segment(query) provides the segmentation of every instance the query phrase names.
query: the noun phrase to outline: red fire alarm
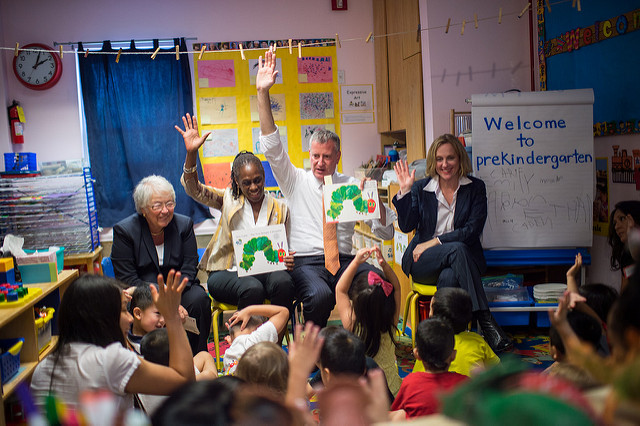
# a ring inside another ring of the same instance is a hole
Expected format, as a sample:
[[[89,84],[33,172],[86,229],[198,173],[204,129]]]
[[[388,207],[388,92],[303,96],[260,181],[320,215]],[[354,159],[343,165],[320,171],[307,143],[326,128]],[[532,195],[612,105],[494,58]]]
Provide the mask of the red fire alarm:
[[[347,0],[331,0],[332,6],[332,10],[346,10],[348,9],[347,4]]]

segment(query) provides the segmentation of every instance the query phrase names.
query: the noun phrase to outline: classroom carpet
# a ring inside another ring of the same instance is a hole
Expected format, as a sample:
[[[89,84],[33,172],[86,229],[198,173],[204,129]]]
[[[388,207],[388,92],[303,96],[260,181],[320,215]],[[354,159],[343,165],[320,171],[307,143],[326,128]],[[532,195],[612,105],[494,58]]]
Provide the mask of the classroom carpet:
[[[540,371],[544,370],[553,363],[553,359],[549,353],[549,344],[548,329],[528,327],[510,327],[505,330],[512,339],[514,343],[514,347],[513,351],[497,354],[501,357],[510,353],[518,356],[524,362],[530,365],[533,370]],[[397,337],[396,357],[398,362],[399,374],[402,379],[412,371],[415,361],[412,350],[411,339],[410,334],[411,330],[407,327],[407,334]],[[221,337],[220,348],[221,358],[224,359],[223,354],[229,346]],[[213,342],[208,344],[208,350],[215,359],[215,350]],[[330,320],[330,325],[339,325],[339,320],[334,324]],[[283,348],[286,350],[286,343]]]

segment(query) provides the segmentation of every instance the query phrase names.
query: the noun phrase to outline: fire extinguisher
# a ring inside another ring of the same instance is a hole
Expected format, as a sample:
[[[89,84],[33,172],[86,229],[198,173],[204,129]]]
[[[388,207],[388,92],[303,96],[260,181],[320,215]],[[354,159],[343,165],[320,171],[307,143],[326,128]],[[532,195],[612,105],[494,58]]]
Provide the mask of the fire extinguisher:
[[[14,100],[11,106],[8,108],[11,131],[12,142],[15,144],[24,144],[24,135],[23,137],[25,119],[23,110],[18,103]]]

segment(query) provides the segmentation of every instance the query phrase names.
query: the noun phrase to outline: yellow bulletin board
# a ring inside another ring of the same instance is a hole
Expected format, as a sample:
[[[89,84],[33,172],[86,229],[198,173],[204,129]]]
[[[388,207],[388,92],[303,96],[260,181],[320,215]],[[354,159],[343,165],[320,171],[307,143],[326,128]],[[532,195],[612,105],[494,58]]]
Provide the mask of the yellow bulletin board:
[[[199,153],[206,185],[222,188],[229,184],[231,163],[238,152],[245,150],[253,152],[264,162],[267,188],[276,188],[277,184],[259,145],[259,125],[256,102],[255,77],[257,73],[259,56],[264,55],[266,48],[257,46],[272,44],[288,46],[288,40],[271,41],[259,43],[250,42],[196,43],[193,47],[198,52],[206,45],[206,49],[200,60],[200,53],[194,54],[197,116],[201,133],[212,132]],[[334,39],[316,40],[296,40],[291,54],[288,47],[281,47],[276,50],[278,77],[276,83],[270,91],[272,108],[285,147],[293,164],[302,168],[308,160],[308,139],[317,128],[329,129],[340,135],[338,70]],[[303,45],[300,58],[297,46],[298,41]],[[243,44],[244,61],[239,50],[239,43]]]

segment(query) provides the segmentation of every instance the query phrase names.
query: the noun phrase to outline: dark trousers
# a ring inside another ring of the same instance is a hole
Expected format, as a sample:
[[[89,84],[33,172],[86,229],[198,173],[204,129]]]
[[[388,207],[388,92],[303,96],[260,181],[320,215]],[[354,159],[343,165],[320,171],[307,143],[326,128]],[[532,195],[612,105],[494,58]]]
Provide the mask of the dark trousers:
[[[211,323],[211,304],[206,292],[202,286],[198,284],[192,284],[183,291],[181,298],[181,305],[185,308],[189,316],[195,318],[200,335],[198,335],[187,331],[187,336],[194,355],[202,351],[207,351],[207,341],[209,334]]]
[[[263,304],[265,299],[269,299],[272,304],[286,307],[291,311],[295,292],[293,279],[287,271],[277,271],[251,276],[241,277],[235,272],[225,270],[211,272],[207,282],[207,286],[212,297],[220,302],[236,305],[240,309],[253,305]]]
[[[310,321],[321,327],[325,327],[331,312],[335,305],[335,287],[340,277],[355,256],[340,254],[340,268],[334,276],[325,268],[324,255],[312,256],[296,256],[294,269],[290,273],[294,280],[297,300],[302,301],[305,321]],[[367,263],[364,263],[358,267],[357,273],[371,270],[381,274],[380,270]]]
[[[437,276],[437,287],[460,287],[468,292],[472,301],[473,311],[489,309],[488,304],[481,280],[481,272],[472,257],[467,245],[461,242],[448,242],[429,249],[422,253],[417,262],[413,262],[410,271],[414,281],[418,283],[425,283],[432,282]]]

